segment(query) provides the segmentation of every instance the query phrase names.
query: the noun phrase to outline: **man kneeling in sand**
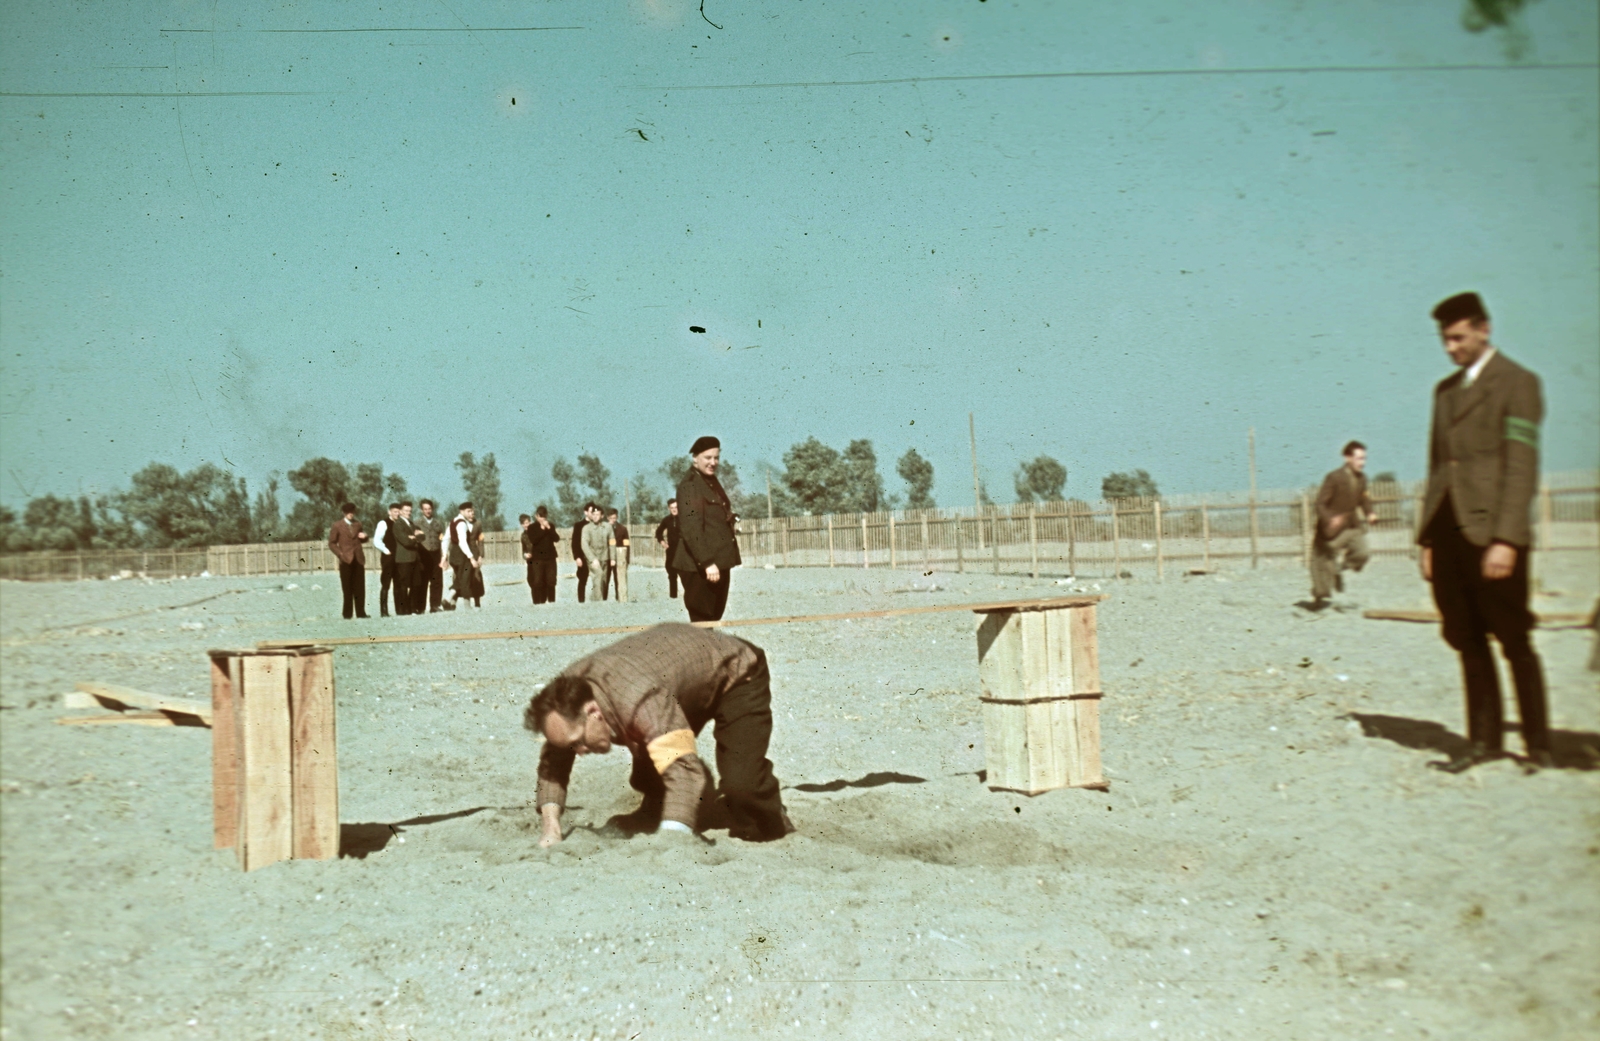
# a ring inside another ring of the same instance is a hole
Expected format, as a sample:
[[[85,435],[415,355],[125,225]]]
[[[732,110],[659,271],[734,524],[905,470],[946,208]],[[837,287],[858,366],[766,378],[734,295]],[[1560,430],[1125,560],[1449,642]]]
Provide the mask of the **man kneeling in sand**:
[[[715,720],[716,759],[732,837],[753,841],[775,840],[794,830],[783,809],[777,782],[766,754],[772,729],[769,670],[763,650],[745,641],[689,624],[664,624],[627,637],[573,663],[532,698],[524,713],[524,727],[546,737],[538,767],[537,799],[542,817],[541,847],[562,841],[561,821],[574,755],[609,752],[614,742],[626,745],[633,754],[631,785],[646,797],[636,817],[649,824],[659,817],[659,830],[695,833],[709,780],[707,768],[696,754],[695,736],[709,722]]]

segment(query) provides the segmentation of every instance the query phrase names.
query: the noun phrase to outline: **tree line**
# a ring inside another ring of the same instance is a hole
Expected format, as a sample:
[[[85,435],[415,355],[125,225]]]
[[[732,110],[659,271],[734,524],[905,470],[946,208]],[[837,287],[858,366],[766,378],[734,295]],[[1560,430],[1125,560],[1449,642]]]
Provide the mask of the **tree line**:
[[[348,500],[370,529],[391,501],[420,501],[403,476],[376,462],[348,464],[320,456],[282,474],[274,472],[253,496],[245,479],[207,462],[187,472],[154,461],[133,475],[128,488],[103,495],[69,497],[46,495],[31,499],[20,512],[0,505],[0,551],[193,548],[210,545],[322,540]],[[894,463],[904,492],[887,490],[871,440],[850,440],[841,451],[810,436],[783,453],[782,468],[767,466],[756,481],[746,484],[735,462],[724,459],[717,474],[737,513],[750,517],[815,515],[935,508],[933,465],[912,447]],[[574,525],[587,501],[616,509],[631,523],[651,526],[667,514],[667,500],[690,468],[687,456],[672,456],[655,469],[617,483],[597,454],[579,453],[575,464],[559,456],[550,469],[554,495],[546,503],[554,524]],[[462,493],[454,498],[428,493],[447,518],[461,497],[472,501],[484,530],[505,530],[500,471],[494,454],[462,453],[456,462]],[[1042,455],[1019,464],[1012,477],[1017,502],[1062,502],[1069,472],[1057,459]],[[1158,498],[1156,482],[1143,470],[1107,475],[1100,486],[1103,499]],[[280,497],[286,487],[299,496],[286,511]],[[990,503],[987,488],[979,484],[980,501]]]

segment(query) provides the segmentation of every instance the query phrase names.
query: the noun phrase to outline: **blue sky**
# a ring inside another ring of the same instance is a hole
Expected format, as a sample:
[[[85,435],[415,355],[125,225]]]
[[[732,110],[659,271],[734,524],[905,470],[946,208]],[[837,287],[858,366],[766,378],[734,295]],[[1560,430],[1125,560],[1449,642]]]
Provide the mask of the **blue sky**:
[[[1242,488],[1247,428],[1256,427],[1261,485],[1302,486],[1333,466],[1347,437],[1368,442],[1373,470],[1421,477],[1430,386],[1450,370],[1427,316],[1433,302],[1463,288],[1484,293],[1501,347],[1545,378],[1547,470],[1600,465],[1600,147],[1595,4],[1541,0],[1525,12],[1526,51],[1513,59],[1503,34],[1465,32],[1459,1],[1330,3],[748,2],[686,2],[218,3],[8,4],[1,28],[0,500],[114,489],[148,461],[227,464],[252,484],[314,456],[385,463],[420,493],[454,496],[459,452],[496,453],[512,513],[548,493],[553,458],[595,452],[619,478],[653,468],[709,431],[748,475],[802,438],[873,440],[890,490],[895,458],[913,446],[935,464],[940,504],[971,504],[966,413],[974,411],[985,483],[1004,502],[1018,461],[1046,452],[1069,467],[1069,493],[1093,498],[1104,473],[1143,466],[1170,492]]]

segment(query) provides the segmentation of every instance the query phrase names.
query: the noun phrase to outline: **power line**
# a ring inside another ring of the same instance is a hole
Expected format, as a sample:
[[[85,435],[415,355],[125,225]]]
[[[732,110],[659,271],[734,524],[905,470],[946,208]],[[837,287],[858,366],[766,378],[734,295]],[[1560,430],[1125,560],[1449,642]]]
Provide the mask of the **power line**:
[[[1419,65],[1309,66],[1195,69],[1094,70],[1036,73],[1005,73],[906,77],[868,80],[803,81],[739,84],[699,84],[656,86],[642,85],[638,88],[674,91],[772,89],[822,87],[849,87],[980,81],[1159,77],[1282,75],[1322,73],[1334,74],[1379,73],[1401,74],[1410,73],[1461,72],[1557,71],[1596,70],[1600,63],[1588,62],[1505,65],[1483,64]]]

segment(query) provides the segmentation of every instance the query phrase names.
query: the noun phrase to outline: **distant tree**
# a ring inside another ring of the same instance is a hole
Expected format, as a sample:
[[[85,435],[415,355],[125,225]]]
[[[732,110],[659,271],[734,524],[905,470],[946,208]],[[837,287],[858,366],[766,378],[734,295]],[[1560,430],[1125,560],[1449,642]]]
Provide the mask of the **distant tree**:
[[[1393,471],[1384,471],[1374,476],[1371,481],[1372,484],[1399,484],[1397,474]]]
[[[915,448],[910,448],[896,463],[896,473],[907,483],[907,507],[911,509],[932,509],[936,504],[931,492],[934,479],[934,469],[931,463],[922,457]]]
[[[276,540],[282,520],[280,504],[278,499],[279,481],[279,474],[275,471],[269,475],[265,488],[256,494],[251,512],[251,541],[266,542]]]
[[[386,516],[387,503],[405,497],[406,481],[397,474],[384,475],[382,463],[362,463],[351,467],[327,457],[315,457],[285,475],[290,487],[304,498],[295,504],[279,527],[279,539],[310,541],[326,539],[331,526],[341,518],[340,506],[347,501],[356,506],[356,516],[370,534],[379,518]]]
[[[19,552],[30,548],[30,543],[15,511],[9,507],[0,505],[0,552]]]
[[[78,550],[91,548],[94,532],[92,514],[85,516],[89,509],[87,498],[78,501],[53,495],[45,495],[32,499],[26,506],[22,520],[21,531],[23,548],[34,550]]]
[[[1068,474],[1066,468],[1051,456],[1041,455],[1031,461],[1022,463],[1015,477],[1015,486],[1017,501],[1022,503],[1062,501]]]
[[[575,525],[580,518],[585,499],[577,484],[577,474],[570,463],[559,456],[552,465],[551,476],[556,483],[556,492],[558,503],[551,519],[553,524],[568,526]]]
[[[878,471],[875,452],[870,440],[858,439],[850,442],[841,456],[843,471],[843,497],[845,510],[849,512],[875,512],[882,508],[885,498],[882,478]]]
[[[473,503],[476,517],[482,531],[502,531],[507,527],[504,517],[500,515],[501,495],[500,475],[494,454],[488,452],[478,461],[471,452],[462,452],[455,466],[462,474],[462,483],[467,499]]]
[[[655,525],[668,513],[665,500],[655,486],[655,481],[649,474],[639,474],[626,482],[623,502],[618,508],[623,511],[625,523],[649,528],[646,536],[653,535]],[[631,511],[632,520],[626,520]]]
[[[813,436],[793,445],[784,454],[783,484],[802,511],[814,515],[843,512],[845,476],[843,464],[839,453]]]
[[[1145,469],[1138,469],[1130,473],[1114,472],[1106,476],[1102,482],[1102,498],[1109,501],[1139,498],[1154,499],[1160,497],[1156,483]]]
[[[578,454],[577,460],[582,481],[590,493],[590,498],[603,509],[618,505],[615,501],[616,495],[610,483],[611,473],[594,454]]]
[[[671,488],[675,489],[687,475],[691,467],[690,458],[686,455],[678,455],[667,458],[659,467],[658,472],[664,477]]]
[[[235,544],[248,541],[250,534],[250,504],[246,483],[207,462],[184,474],[168,464],[152,463],[133,475],[129,489],[118,497],[118,510],[140,529],[141,541],[148,546],[187,548],[218,544]]]
[[[613,505],[620,511],[623,507],[610,485],[611,473],[595,455],[585,453],[578,456],[579,467],[575,468],[562,457],[558,457],[552,466],[551,475],[556,484],[558,504],[551,523],[570,526],[582,519],[582,508],[586,502],[593,501],[603,508]]]

